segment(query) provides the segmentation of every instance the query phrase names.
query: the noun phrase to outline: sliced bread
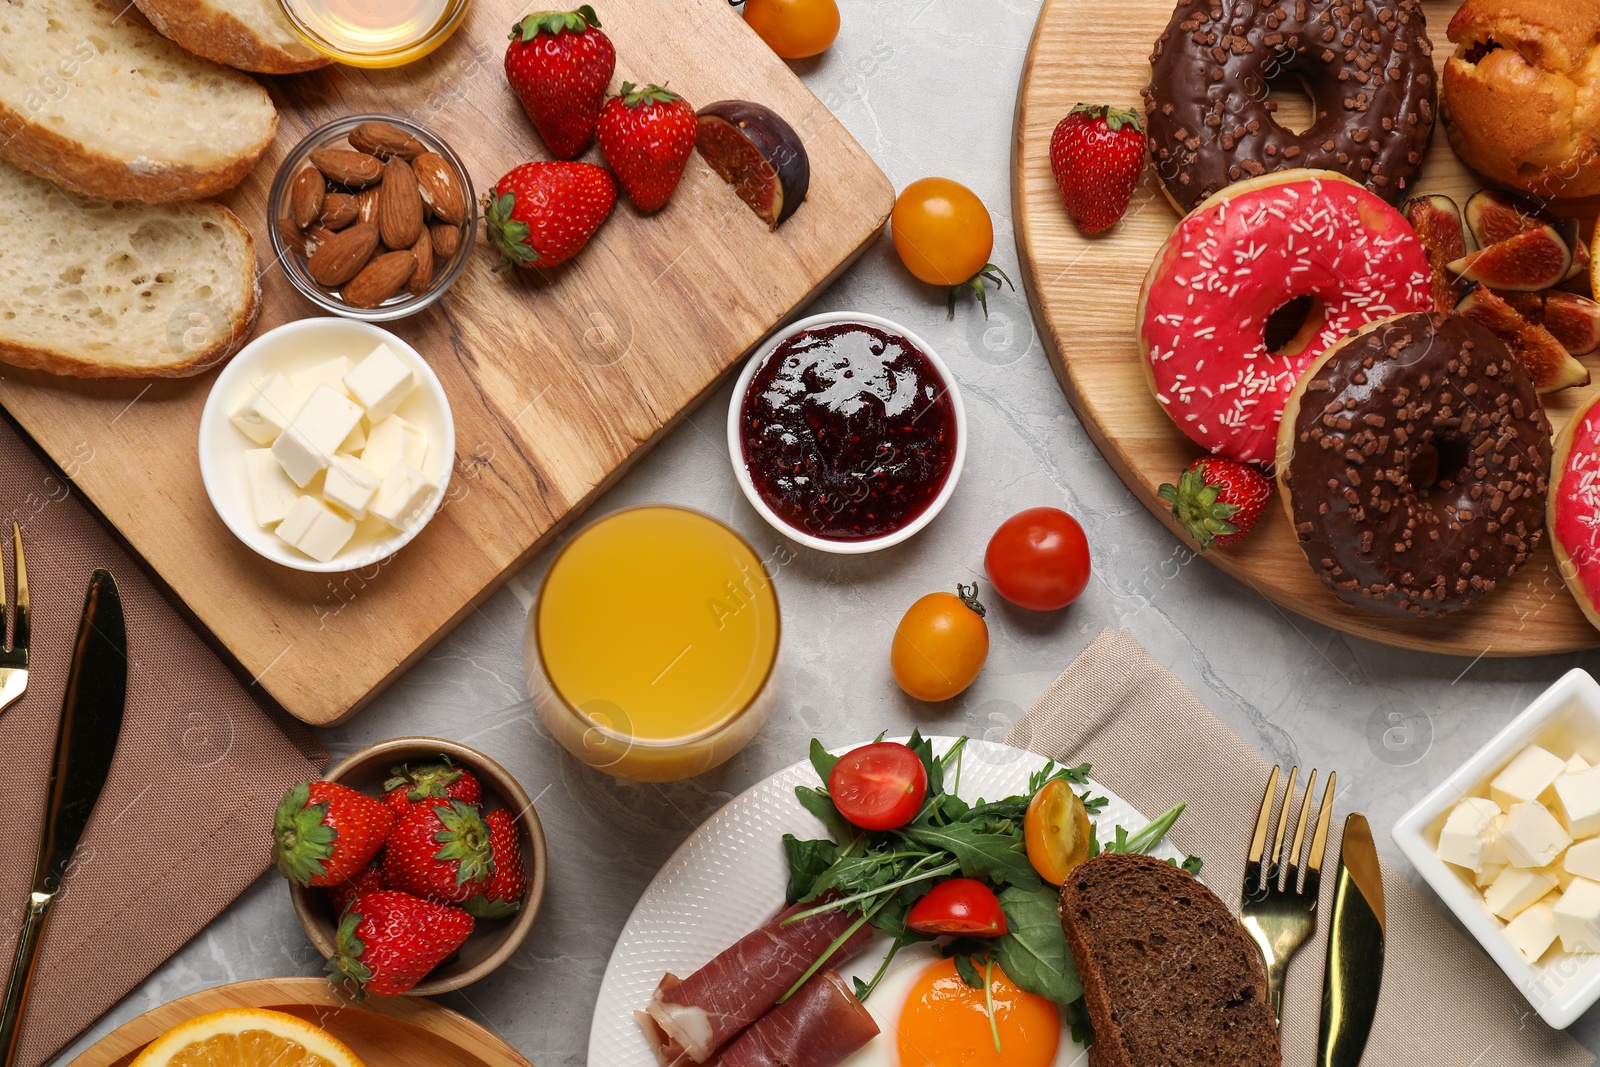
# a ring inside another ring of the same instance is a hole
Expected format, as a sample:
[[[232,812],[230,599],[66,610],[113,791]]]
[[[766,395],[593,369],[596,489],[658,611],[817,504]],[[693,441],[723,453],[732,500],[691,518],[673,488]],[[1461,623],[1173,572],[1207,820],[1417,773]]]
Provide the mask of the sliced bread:
[[[1141,855],[1103,854],[1079,866],[1065,882],[1060,900],[1060,919],[1084,989],[1084,1001],[1095,1034],[1090,1054],[1091,1067],[1280,1067],[1282,1058],[1275,1017],[1267,997],[1265,973],[1257,951],[1225,904],[1197,879],[1164,861]]]
[[[297,73],[329,65],[330,58],[309,46],[292,27],[276,0],[135,0],[155,29],[195,54],[242,70],[271,74]]]
[[[136,199],[155,202],[202,198],[230,189],[248,174],[274,137],[278,116],[265,90],[247,76],[195,56],[147,27],[136,12],[121,12],[92,0],[5,0],[0,8],[0,156],[64,187],[108,199]]]
[[[68,192],[0,161],[0,360],[22,367],[78,377],[172,377],[196,374],[232,354],[245,340],[259,308],[254,242],[242,222],[223,206],[208,202],[156,205],[130,201],[110,202]]]

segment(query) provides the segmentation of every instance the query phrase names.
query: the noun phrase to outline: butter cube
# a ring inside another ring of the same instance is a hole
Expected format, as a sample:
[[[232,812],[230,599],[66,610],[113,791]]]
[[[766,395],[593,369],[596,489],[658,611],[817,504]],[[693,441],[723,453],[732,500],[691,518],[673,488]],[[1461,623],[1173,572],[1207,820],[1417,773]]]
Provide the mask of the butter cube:
[[[347,395],[342,380],[352,367],[349,358],[341,356],[314,365],[293,375],[291,381],[301,393],[308,396],[320,386],[326,385],[342,395]]]
[[[1600,952],[1600,883],[1579,878],[1558,899],[1552,909],[1553,920],[1564,950],[1568,952]]]
[[[1483,849],[1482,860],[1486,866],[1493,865],[1504,866],[1508,863],[1502,831],[1507,818],[1506,814],[1502,812],[1493,816]]]
[[[301,495],[268,448],[246,450],[245,454],[246,478],[255,518],[260,527],[269,527],[283,519]]]
[[[365,447],[359,457],[370,467],[385,474],[396,464],[403,462],[416,469],[423,469],[428,449],[426,434],[418,427],[397,415],[390,416],[373,424]]]
[[[1474,876],[1474,886],[1481,889],[1493,883],[1506,868],[1506,863],[1495,864],[1485,863],[1481,869]]]
[[[1513,805],[1538,798],[1565,769],[1566,761],[1537,745],[1528,745],[1491,781],[1490,796],[1504,810],[1509,811]]]
[[[426,475],[405,463],[395,465],[385,477],[376,497],[369,507],[370,512],[396,528],[408,529],[416,523],[438,495],[440,487]]]
[[[1484,892],[1485,903],[1493,914],[1504,920],[1510,920],[1543,897],[1557,886],[1557,880],[1537,870],[1515,867],[1507,867]]]
[[[282,373],[274,373],[253,387],[247,401],[231,415],[231,420],[235,426],[257,445],[270,446],[289,424],[299,410],[307,395],[296,389]]]
[[[353,536],[356,528],[354,521],[337,513],[323,502],[312,496],[302,496],[278,526],[277,535],[289,544],[311,558],[324,563],[331,561]]]
[[[1566,765],[1566,773],[1574,773],[1591,768],[1591,764],[1580,754],[1575,753],[1568,761]]]
[[[417,384],[416,377],[409,364],[392,350],[386,343],[380,343],[351,370],[343,376],[343,384],[349,395],[366,409],[369,419],[376,423],[390,416]]]
[[[1578,877],[1600,882],[1600,838],[1592,838],[1572,844],[1564,853],[1562,862],[1566,871]]]
[[[1556,940],[1557,932],[1553,914],[1553,905],[1547,901],[1541,901],[1532,905],[1512,920],[1505,928],[1505,932],[1528,964],[1536,963]]]
[[[304,488],[317,473],[325,469],[342,442],[359,424],[363,409],[328,385],[319,385],[283,433],[273,444],[273,453],[295,484]]]
[[[323,489],[323,497],[326,502],[357,520],[365,518],[367,510],[380,486],[382,480],[359,460],[343,454],[337,454],[331,459]]]
[[[1500,835],[1508,862],[1514,867],[1543,867],[1554,862],[1573,840],[1553,814],[1540,801],[1534,800],[1514,805],[1508,812]]]
[[[1564,773],[1556,779],[1552,787],[1556,802],[1555,812],[1560,816],[1573,839],[1584,839],[1600,834],[1600,768],[1591,768],[1581,771]]]
[[[1500,809],[1491,801],[1483,798],[1469,797],[1462,801],[1451,811],[1441,832],[1437,852],[1442,860],[1476,872],[1485,865],[1484,852],[1492,836],[1493,819],[1500,814]]]
[[[357,424],[340,444],[337,451],[353,455],[360,453],[364,449],[367,438],[366,431],[362,423],[358,422]]]

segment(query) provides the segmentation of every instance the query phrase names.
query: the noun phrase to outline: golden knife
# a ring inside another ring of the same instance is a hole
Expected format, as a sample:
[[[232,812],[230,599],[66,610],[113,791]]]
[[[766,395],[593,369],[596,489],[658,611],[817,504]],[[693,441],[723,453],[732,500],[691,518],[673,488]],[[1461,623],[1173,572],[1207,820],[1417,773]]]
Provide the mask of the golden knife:
[[[1326,967],[1324,979],[1317,1061],[1320,1067],[1358,1067],[1375,1017],[1382,980],[1385,950],[1385,912],[1381,870],[1368,822],[1363,814],[1352,813],[1346,821],[1332,906]]]

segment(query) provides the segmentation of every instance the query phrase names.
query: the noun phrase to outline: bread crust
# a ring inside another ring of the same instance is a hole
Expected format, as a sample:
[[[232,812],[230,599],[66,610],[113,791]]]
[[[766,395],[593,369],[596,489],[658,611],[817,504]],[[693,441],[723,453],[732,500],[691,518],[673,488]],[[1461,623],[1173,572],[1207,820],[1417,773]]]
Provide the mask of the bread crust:
[[[267,74],[299,73],[330,65],[331,59],[305,46],[308,55],[292,54],[265,38],[254,28],[229,12],[217,8],[205,0],[135,0],[136,4],[158,31],[195,54],[241,70]]]

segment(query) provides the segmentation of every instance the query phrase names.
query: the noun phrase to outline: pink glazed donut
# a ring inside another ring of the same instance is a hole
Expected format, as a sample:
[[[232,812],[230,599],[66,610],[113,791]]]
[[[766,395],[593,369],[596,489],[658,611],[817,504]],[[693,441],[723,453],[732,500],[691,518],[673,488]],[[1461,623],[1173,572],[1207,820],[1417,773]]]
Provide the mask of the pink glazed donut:
[[[1547,499],[1547,522],[1558,567],[1574,598],[1592,624],[1600,628],[1600,538],[1600,395],[1572,417],[1555,438],[1551,470],[1551,484]]]
[[[1350,179],[1328,171],[1287,170],[1232,185],[1204,201],[1180,222],[1158,254],[1146,278],[1138,312],[1140,346],[1149,385],[1164,410],[1187,436],[1214,454],[1267,467],[1273,463],[1279,422],[1286,401],[1301,373],[1339,339],[1378,318],[1432,309],[1429,266],[1417,234],[1395,208]],[[1275,353],[1266,347],[1268,317],[1292,300],[1311,296],[1311,310],[1297,334]]]

